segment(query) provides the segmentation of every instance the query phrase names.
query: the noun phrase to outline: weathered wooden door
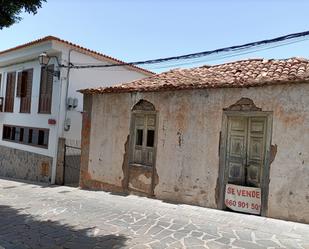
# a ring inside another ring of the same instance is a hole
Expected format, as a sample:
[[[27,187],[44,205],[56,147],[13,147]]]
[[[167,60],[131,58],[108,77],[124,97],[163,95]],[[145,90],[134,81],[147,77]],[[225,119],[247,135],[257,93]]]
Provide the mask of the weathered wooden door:
[[[157,179],[155,164],[156,138],[157,113],[153,104],[145,100],[140,100],[132,109],[130,136],[130,151],[127,174],[127,183],[126,181],[127,190],[137,192],[151,196],[153,195],[155,183]]]
[[[238,185],[254,187],[261,187],[263,173],[265,153],[267,117],[232,116],[228,118],[227,144],[226,153],[225,180],[224,182]]]

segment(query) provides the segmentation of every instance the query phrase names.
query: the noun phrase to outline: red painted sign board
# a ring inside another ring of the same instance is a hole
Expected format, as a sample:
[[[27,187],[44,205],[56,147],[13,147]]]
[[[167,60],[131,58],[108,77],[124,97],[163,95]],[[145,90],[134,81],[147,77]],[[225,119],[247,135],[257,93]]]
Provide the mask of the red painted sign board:
[[[54,119],[48,119],[48,124],[51,125],[55,125],[56,124],[56,120]]]

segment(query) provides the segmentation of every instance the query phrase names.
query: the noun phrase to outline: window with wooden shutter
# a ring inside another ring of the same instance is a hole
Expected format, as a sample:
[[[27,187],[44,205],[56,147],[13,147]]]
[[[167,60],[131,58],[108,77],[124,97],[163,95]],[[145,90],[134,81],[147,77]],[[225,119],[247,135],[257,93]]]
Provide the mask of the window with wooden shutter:
[[[40,87],[39,106],[39,113],[43,113],[50,114],[51,112],[52,99],[53,83],[53,75],[52,73],[54,69],[54,65],[49,65],[49,66],[41,68],[41,78]]]
[[[155,141],[156,119],[156,112],[154,107],[151,103],[144,100],[142,100],[133,107],[131,133],[131,149],[130,164],[134,165],[153,166],[154,162],[155,150]]]
[[[20,112],[23,113],[30,113],[31,111],[31,104],[32,90],[33,70],[34,69],[28,69],[18,74],[18,78],[17,93],[21,99],[20,100]]]
[[[11,73],[7,73],[7,80],[6,89],[5,102],[5,106],[4,111],[7,112],[13,112],[14,106],[15,84],[16,76],[16,72],[9,72]]]

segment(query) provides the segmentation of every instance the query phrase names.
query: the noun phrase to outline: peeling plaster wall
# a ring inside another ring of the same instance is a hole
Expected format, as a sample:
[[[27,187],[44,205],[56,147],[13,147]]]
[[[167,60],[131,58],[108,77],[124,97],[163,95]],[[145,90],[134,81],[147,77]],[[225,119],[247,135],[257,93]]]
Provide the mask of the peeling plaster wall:
[[[265,111],[273,111],[273,123],[272,144],[277,146],[277,152],[271,165],[267,216],[309,223],[309,84],[297,84],[249,88],[241,88],[175,91],[171,92],[143,93],[130,93],[94,95],[93,100],[89,149],[88,172],[93,180],[117,187],[122,187],[125,146],[130,129],[130,109],[140,98],[152,102],[158,112],[158,135],[156,159],[156,168],[158,177],[154,193],[156,198],[204,206],[213,208],[217,208],[216,190],[219,168],[219,134],[221,130],[222,116],[222,109],[228,107],[243,97],[252,99],[256,106]]]
[[[95,95],[93,99],[91,123],[89,158],[88,172],[91,178],[91,179],[120,187],[122,187],[122,181],[124,176],[122,168],[125,150],[124,144],[125,144],[129,133],[130,119],[130,100],[129,96],[125,96],[125,98],[119,98],[116,94],[114,97],[110,95],[106,98],[100,95]]]
[[[151,173],[152,169],[150,167],[147,171],[143,168],[138,166],[130,166],[130,169],[128,182],[130,190],[134,191],[138,191],[147,194],[151,193]]]

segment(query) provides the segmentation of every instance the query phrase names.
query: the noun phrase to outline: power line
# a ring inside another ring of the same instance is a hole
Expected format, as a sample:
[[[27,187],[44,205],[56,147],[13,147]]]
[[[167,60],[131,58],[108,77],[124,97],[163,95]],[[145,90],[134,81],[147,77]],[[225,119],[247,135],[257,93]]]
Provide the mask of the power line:
[[[206,58],[194,61],[175,63],[177,64],[171,64],[160,66],[156,66],[148,67],[146,68],[150,70],[157,69],[162,69],[166,68],[183,66],[194,65],[211,61],[220,60],[230,58],[232,57],[244,55],[261,51],[263,51],[288,45],[304,41],[309,39],[309,37],[308,37],[300,40],[287,42],[283,44],[274,45],[269,47],[259,48],[253,50],[247,51],[239,51],[235,53],[230,54],[214,55],[214,56],[210,58]]]
[[[303,37],[303,38],[309,35],[309,31],[294,33],[274,38],[252,42],[244,44],[221,48],[213,50],[176,56],[148,60],[131,62],[127,63],[111,64],[98,64],[94,65],[89,64],[81,65],[76,65],[64,66],[77,69],[90,68],[104,68],[124,66],[129,66],[136,65],[134,66],[143,65],[156,64],[160,63],[173,61],[180,60],[186,60],[198,58],[207,56],[215,54],[218,55],[219,53],[240,52],[244,50],[249,49],[260,46],[267,45],[274,43],[283,42],[285,41]],[[299,41],[287,43],[289,44],[294,43]]]

